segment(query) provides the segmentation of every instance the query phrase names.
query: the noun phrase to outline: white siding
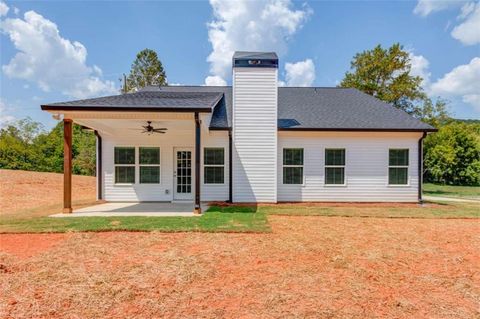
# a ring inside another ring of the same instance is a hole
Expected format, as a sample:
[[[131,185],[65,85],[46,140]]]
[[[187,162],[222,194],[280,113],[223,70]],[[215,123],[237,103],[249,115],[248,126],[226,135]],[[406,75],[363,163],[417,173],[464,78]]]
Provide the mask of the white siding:
[[[277,202],[277,197],[277,103],[277,68],[234,68],[233,73],[233,195],[233,202]]]
[[[413,202],[417,201],[418,189],[418,143],[421,133],[371,133],[323,132],[279,132],[278,147],[278,201],[350,201],[369,202],[384,201]],[[346,186],[325,186],[324,181],[325,148],[346,148],[346,159],[345,174]],[[409,186],[388,186],[388,160],[389,148],[409,148]],[[304,185],[283,185],[283,165],[283,148],[304,148]]]
[[[193,120],[178,120],[166,122],[160,126],[169,128],[166,134],[145,135],[130,129],[145,124],[141,121],[135,120],[104,120],[102,124],[109,128],[108,133],[99,131],[102,138],[102,163],[103,167],[102,178],[102,193],[106,201],[172,201],[174,188],[174,147],[192,148],[192,166],[194,166],[194,124]],[[228,199],[229,168],[228,163],[228,131],[208,131],[208,125],[210,121],[210,115],[201,115],[202,124],[201,137],[201,145],[202,149],[201,156],[201,201],[223,201]],[[160,174],[161,179],[160,184],[139,184],[139,170],[136,168],[136,183],[132,185],[115,185],[114,180],[114,146],[135,146],[138,164],[138,146],[155,146],[160,148],[161,163]],[[225,151],[225,183],[221,185],[204,185],[203,180],[203,147],[223,147]],[[194,189],[194,172],[192,172],[192,201]],[[83,124],[90,124],[85,119]],[[90,126],[94,128],[93,121]]]

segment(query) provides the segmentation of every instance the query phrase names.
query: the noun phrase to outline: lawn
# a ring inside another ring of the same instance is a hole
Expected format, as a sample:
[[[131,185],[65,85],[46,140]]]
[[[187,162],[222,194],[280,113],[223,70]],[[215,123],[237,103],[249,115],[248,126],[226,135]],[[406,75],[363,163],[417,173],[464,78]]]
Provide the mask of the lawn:
[[[225,206],[211,207],[211,211],[215,211],[227,213],[233,213],[240,210],[243,212],[254,212],[269,215],[313,216],[360,217],[393,218],[480,218],[480,203],[446,202],[428,202],[422,205],[407,203],[302,203],[250,206]]]
[[[364,204],[360,203],[348,204],[307,203],[303,204],[254,205],[211,206],[201,217],[87,217],[55,218],[43,216],[18,214],[14,216],[8,215],[0,217],[0,233],[45,233],[103,231],[146,231],[179,232],[265,232],[271,231],[268,219],[268,215],[317,216],[395,218],[480,218],[480,205],[475,203],[427,203],[423,205],[411,204]]]
[[[425,195],[434,196],[448,197],[457,198],[476,199],[480,200],[480,187],[476,186],[454,186],[434,184],[427,183],[423,185],[423,191]]]
[[[50,232],[108,231],[157,231],[168,232],[191,231],[214,232],[266,232],[271,231],[265,213],[256,213],[243,209],[239,209],[234,212],[226,213],[213,209],[205,213],[200,217],[78,217],[64,218],[42,217],[0,217],[0,232],[25,232],[29,233]]]

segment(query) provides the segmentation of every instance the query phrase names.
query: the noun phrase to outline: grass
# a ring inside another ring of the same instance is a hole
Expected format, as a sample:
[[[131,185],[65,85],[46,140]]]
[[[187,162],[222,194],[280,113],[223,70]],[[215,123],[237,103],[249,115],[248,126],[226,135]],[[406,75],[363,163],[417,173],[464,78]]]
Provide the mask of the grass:
[[[386,205],[380,204],[354,204],[338,205],[325,203],[320,205],[298,204],[291,204],[243,207],[233,206],[218,208],[214,208],[223,212],[235,212],[239,210],[244,211],[248,210],[267,215],[327,216],[350,217],[366,217],[389,218],[480,218],[480,204],[470,203],[453,202],[451,203],[427,203],[422,206],[414,204],[390,204]]]
[[[289,204],[250,206],[212,206],[200,217],[87,217],[53,218],[44,216],[28,215],[9,215],[0,217],[0,233],[52,233],[102,231],[149,231],[172,232],[271,232],[267,215],[360,217],[389,218],[480,218],[480,205],[475,203],[450,202],[452,203],[428,203],[422,206],[414,204],[300,204]]]
[[[41,217],[29,217],[25,218],[17,217],[0,217],[0,233],[45,233],[68,232],[109,231],[150,231],[173,232],[193,231],[204,232],[269,232],[270,228],[265,214],[253,212],[252,210],[239,209],[231,212],[224,212],[213,207],[200,217],[82,217],[61,218]]]
[[[454,186],[434,184],[427,183],[423,185],[424,195],[437,196],[458,198],[475,199],[480,199],[480,187],[476,186]]]

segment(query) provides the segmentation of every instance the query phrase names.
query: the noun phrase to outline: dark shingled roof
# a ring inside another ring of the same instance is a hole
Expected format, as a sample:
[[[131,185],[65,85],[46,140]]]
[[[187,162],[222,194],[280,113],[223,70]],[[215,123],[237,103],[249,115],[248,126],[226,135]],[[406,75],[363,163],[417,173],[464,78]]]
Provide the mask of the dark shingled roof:
[[[268,60],[274,59],[278,59],[277,53],[273,52],[258,52],[240,51],[236,51],[233,56],[233,59],[260,59],[270,59]]]
[[[41,106],[43,110],[107,110],[160,111],[189,111],[210,112],[218,103],[223,96],[222,92],[209,92],[203,91],[191,92],[187,91],[171,92],[155,90],[146,90],[137,92],[119,95],[56,103]]]
[[[278,124],[279,130],[354,130],[371,131],[435,131],[433,127],[418,120],[393,106],[355,89],[347,88],[284,87],[278,87]],[[232,86],[163,86],[161,87],[148,87],[139,92],[114,96],[76,101],[43,105],[41,109],[52,110],[79,109],[84,110],[111,109],[149,111],[147,110],[196,111],[208,112],[214,107],[210,124],[210,128],[214,130],[223,130],[231,128],[232,118]]]
[[[384,102],[356,89],[348,88],[278,87],[278,126],[280,130],[353,130],[430,131],[435,129],[431,126]],[[232,86],[215,87],[197,86],[169,86],[167,87],[153,87],[145,89],[167,92],[221,92],[225,96],[215,108],[210,124],[210,129],[226,129],[232,126]]]

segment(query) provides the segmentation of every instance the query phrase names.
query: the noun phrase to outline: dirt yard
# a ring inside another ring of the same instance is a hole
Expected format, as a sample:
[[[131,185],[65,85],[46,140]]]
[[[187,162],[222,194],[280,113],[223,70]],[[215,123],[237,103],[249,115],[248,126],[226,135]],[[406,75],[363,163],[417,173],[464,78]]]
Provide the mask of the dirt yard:
[[[58,210],[62,207],[63,193],[63,174],[35,172],[14,170],[2,170],[0,172],[0,212],[2,215],[23,213],[28,214],[34,214],[38,212],[44,215],[47,209],[48,211]],[[94,202],[96,198],[95,189],[95,177],[73,175],[73,203],[79,205]]]
[[[480,222],[476,220],[454,219],[405,219],[302,216],[269,216],[274,232],[266,234],[155,233],[89,233],[1,235],[0,264],[0,318],[7,318],[154,318],[437,318],[479,318],[480,311]]]

